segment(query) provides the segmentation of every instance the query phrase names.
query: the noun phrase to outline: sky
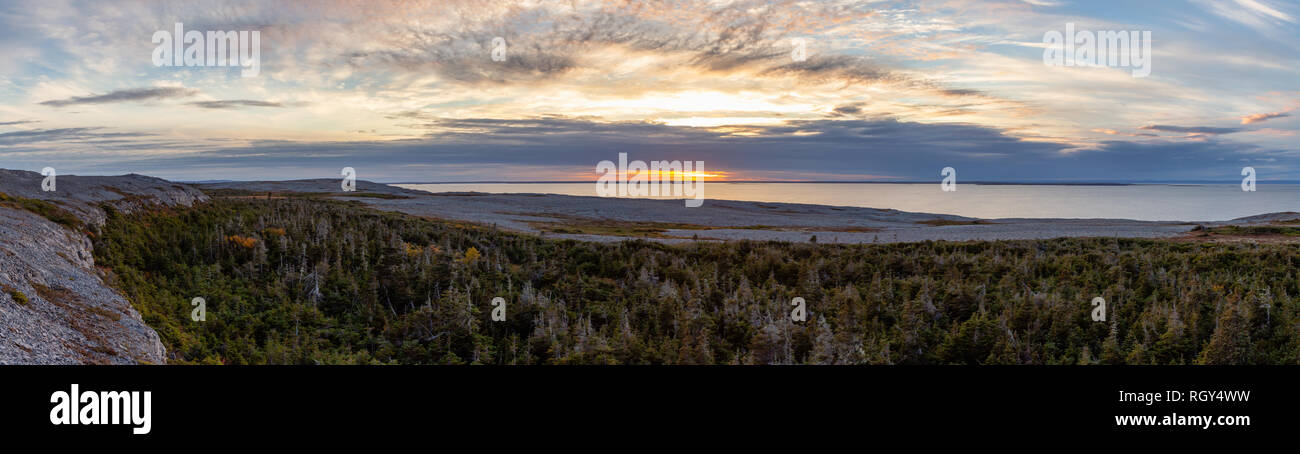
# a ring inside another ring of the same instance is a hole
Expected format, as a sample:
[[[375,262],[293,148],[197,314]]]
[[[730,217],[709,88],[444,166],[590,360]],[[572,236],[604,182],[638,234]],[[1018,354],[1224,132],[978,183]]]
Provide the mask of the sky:
[[[1300,179],[1300,2],[1277,0],[1105,1],[1085,0],[793,1],[437,1],[423,2],[115,1],[11,1],[0,2],[0,168],[33,170],[54,167],[60,175],[138,173],[181,181],[338,178],[343,167],[353,167],[360,179],[385,182],[592,181],[600,160],[701,160],[707,172],[731,180],[800,181],[939,181],[941,168],[954,167],[962,181],[1084,182],[1241,181],[1242,167],[1253,167],[1260,182]],[[179,23],[188,31],[258,31],[257,74],[228,66],[157,66],[155,36]],[[1045,63],[1046,34],[1065,31],[1068,23],[1078,32],[1150,31],[1150,74],[1136,77],[1133,65],[1062,66]]]

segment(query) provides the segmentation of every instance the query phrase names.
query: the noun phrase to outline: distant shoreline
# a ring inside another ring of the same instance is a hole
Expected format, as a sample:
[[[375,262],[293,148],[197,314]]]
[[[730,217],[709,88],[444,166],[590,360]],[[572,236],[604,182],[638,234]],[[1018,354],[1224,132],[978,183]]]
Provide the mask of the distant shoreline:
[[[1178,220],[1221,221],[1264,213],[1300,211],[1300,185],[1258,185],[1258,192],[1242,191],[1240,184],[1163,184],[1096,182],[1067,184],[984,182],[960,183],[956,192],[940,192],[940,183],[902,184],[875,183],[796,184],[715,184],[702,186],[707,199],[797,203],[837,206],[888,208],[921,213],[951,214],[979,218],[1103,218],[1166,221]],[[583,196],[599,195],[595,183],[452,183],[436,184],[406,183],[393,186],[436,193],[453,192],[478,192],[496,194],[544,193]],[[644,196],[651,199],[682,198],[667,196]]]
[[[867,244],[937,240],[956,241],[983,241],[1093,237],[1124,238],[1179,238],[1196,229],[1232,225],[1248,225],[1278,221],[1299,222],[1300,214],[1281,211],[1220,221],[1191,219],[1154,221],[1099,217],[1079,218],[973,217],[892,209],[808,203],[710,199],[700,208],[684,208],[680,200],[668,199],[619,198],[535,193],[434,192],[358,180],[356,197],[339,191],[336,179],[319,179],[288,182],[252,182],[203,185],[204,190],[236,190],[255,194],[278,193],[322,193],[328,196],[360,202],[373,208],[419,216],[474,223],[553,238],[606,242],[639,238],[671,243],[699,240],[742,240],[803,242],[848,243]]]
[[[1033,182],[963,181],[959,184],[980,185],[1063,186],[1115,186],[1160,185],[1172,186],[1189,185],[1239,185],[1240,181],[1228,182],[1195,181],[1181,182]],[[936,181],[706,181],[713,184],[870,184],[940,184]],[[466,181],[444,182],[375,182],[392,185],[451,184],[593,184],[597,181]],[[1258,181],[1257,185],[1278,184],[1283,185],[1300,184],[1300,181]],[[224,182],[238,182],[236,181],[220,181]]]

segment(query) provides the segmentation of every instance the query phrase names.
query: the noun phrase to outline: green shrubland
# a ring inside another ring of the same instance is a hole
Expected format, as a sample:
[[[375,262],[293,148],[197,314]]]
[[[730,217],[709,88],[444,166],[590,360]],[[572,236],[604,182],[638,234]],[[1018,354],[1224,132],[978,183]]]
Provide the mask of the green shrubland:
[[[1296,364],[1300,251],[1296,245],[1209,244],[1130,239],[1094,239],[846,245],[767,242],[693,242],[678,246],[642,241],[603,244],[558,240],[372,210],[358,203],[303,198],[218,200],[189,209],[128,216],[113,214],[96,240],[96,259],[160,335],[176,363],[649,364]],[[807,321],[790,321],[791,300],[799,296],[807,302]],[[1107,321],[1093,321],[1091,299],[1100,296],[1107,302]],[[193,297],[206,299],[206,321],[191,321]],[[493,297],[507,300],[506,320],[491,320]]]

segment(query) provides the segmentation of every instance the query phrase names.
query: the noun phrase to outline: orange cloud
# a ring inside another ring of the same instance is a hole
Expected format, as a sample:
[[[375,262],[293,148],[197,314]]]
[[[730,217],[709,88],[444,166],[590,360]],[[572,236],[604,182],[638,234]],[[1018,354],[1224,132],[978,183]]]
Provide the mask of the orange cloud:
[[[1269,113],[1263,113],[1250,115],[1242,117],[1241,124],[1244,125],[1256,123],[1276,118],[1287,117],[1292,116],[1288,112],[1293,109],[1289,109],[1284,111]]]

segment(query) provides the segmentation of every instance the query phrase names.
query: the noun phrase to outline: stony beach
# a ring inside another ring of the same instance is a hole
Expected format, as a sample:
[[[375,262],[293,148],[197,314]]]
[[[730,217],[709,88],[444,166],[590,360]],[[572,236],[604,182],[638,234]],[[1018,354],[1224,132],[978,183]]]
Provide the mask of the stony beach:
[[[619,241],[637,237],[671,243],[696,240],[744,240],[805,242],[813,239],[825,243],[885,243],[935,240],[962,241],[1040,239],[1079,237],[1172,238],[1184,236],[1198,226],[1242,225],[1300,218],[1300,213],[1276,213],[1222,222],[1181,221],[1158,222],[1117,219],[984,219],[871,208],[718,200],[707,200],[701,208],[686,208],[680,200],[666,200],[588,197],[547,194],[495,194],[456,192],[433,193],[362,181],[353,193],[342,192],[337,179],[274,182],[234,182],[201,185],[206,189],[240,190],[255,193],[321,193],[342,200],[356,200],[379,209],[425,217],[474,223],[550,237],[590,241]]]

